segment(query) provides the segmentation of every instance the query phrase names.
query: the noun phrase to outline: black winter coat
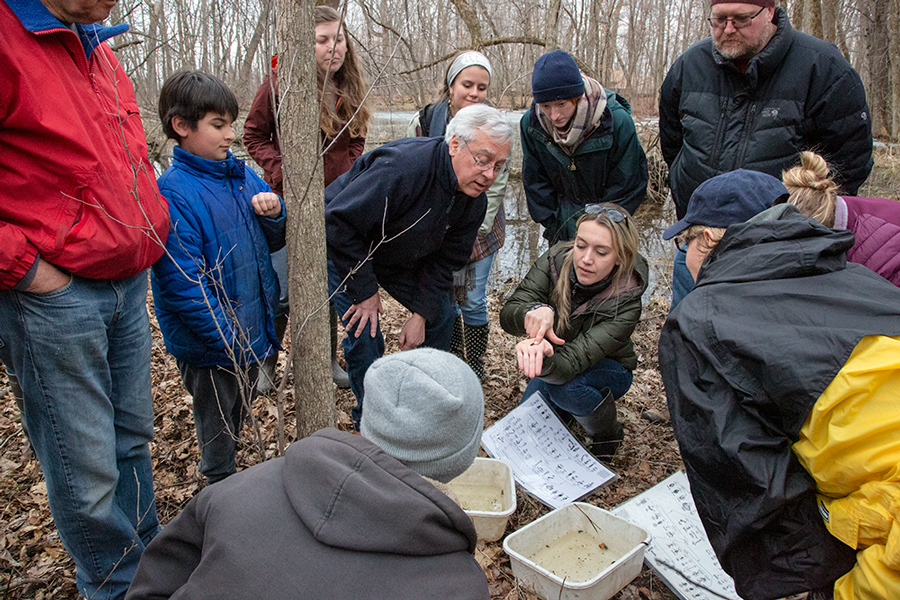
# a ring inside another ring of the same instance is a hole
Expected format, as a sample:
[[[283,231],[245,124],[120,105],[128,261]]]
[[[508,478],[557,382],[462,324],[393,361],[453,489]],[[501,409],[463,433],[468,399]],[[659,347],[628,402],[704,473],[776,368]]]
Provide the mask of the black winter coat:
[[[520,119],[520,132],[523,150],[523,164],[522,179],[528,207],[532,219],[544,227],[543,236],[552,243],[574,239],[577,220],[586,204],[608,202],[616,203],[633,215],[647,196],[648,170],[646,155],[638,139],[629,103],[616,93],[607,90],[607,105],[599,125],[576,149],[572,156],[565,154],[540,125],[537,114],[539,108],[535,103]]]
[[[390,272],[393,277],[407,276],[417,283],[421,292],[407,308],[430,321],[436,317],[441,303],[441,296],[451,293],[452,271],[462,269],[467,263],[487,206],[485,193],[473,199],[458,190],[458,181],[452,166],[448,145],[440,138],[405,138],[384,145],[359,157],[350,170],[325,189],[325,214],[328,258],[332,261],[342,279],[358,266],[356,271],[346,282],[347,291],[353,303],[359,303],[378,292],[378,271]]]
[[[489,600],[486,578],[473,555],[477,539],[472,521],[455,502],[407,467],[363,437],[327,428],[289,446],[285,457],[262,463],[202,490],[145,549],[126,600],[192,599],[245,600],[307,599],[312,600]]]
[[[750,62],[745,74],[716,50],[711,37],[697,42],[675,61],[662,86],[659,106],[661,147],[664,159],[669,166],[669,179],[679,219],[684,216],[691,195],[699,184],[716,175],[741,168],[767,173],[780,179],[782,171],[799,163],[799,151],[812,150],[822,155],[836,171],[842,194],[854,195],[873,167],[871,120],[861,79],[834,45],[793,29],[784,10],[777,6],[774,19],[778,29],[773,38]]]
[[[792,205],[779,205],[746,222],[731,226],[700,269],[696,288],[670,313],[659,340],[659,360],[672,421],[700,517],[722,567],[734,578],[737,591],[745,600],[766,600],[810,590],[829,588],[855,563],[855,552],[828,532],[816,507],[816,486],[791,449],[812,407],[862,338],[871,334],[900,335],[900,290],[861,265],[846,262],[845,253],[854,243],[850,231],[835,231],[801,215]]]

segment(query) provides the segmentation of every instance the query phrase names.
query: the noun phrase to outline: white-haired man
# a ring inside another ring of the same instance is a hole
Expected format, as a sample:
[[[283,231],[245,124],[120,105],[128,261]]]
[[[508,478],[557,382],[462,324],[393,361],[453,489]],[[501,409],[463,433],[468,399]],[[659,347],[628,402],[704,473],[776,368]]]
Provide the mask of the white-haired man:
[[[362,410],[364,374],[371,364],[384,353],[384,340],[379,326],[380,286],[412,313],[399,334],[400,347],[405,351],[422,345],[445,350],[449,348],[454,318],[450,295],[452,272],[465,266],[487,207],[485,192],[507,165],[513,129],[504,114],[484,104],[462,108],[448,125],[444,138],[410,138],[394,141],[360,157],[350,170],[325,190],[325,210],[330,294],[348,334],[343,343],[350,384],[358,402],[353,411],[353,421],[358,424]]]

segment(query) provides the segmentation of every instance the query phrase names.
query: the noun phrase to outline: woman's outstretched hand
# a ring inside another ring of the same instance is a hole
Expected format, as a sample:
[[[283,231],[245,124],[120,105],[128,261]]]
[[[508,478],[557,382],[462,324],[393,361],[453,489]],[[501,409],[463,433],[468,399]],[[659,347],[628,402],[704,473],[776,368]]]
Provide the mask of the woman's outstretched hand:
[[[537,377],[542,371],[543,360],[545,356],[553,356],[554,352],[553,345],[546,339],[539,339],[534,338],[523,340],[516,345],[516,353],[519,370],[522,370],[527,377],[532,378]]]
[[[555,344],[564,344],[564,340],[558,337],[553,330],[554,318],[554,310],[548,306],[543,306],[530,311],[525,314],[524,324],[527,335],[538,342],[542,341],[545,337]]]

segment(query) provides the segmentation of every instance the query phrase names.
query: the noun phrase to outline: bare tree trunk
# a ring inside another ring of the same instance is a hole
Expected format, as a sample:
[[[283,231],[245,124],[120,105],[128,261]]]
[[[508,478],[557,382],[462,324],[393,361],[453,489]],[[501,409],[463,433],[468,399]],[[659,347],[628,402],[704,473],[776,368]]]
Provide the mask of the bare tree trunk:
[[[253,33],[248,43],[240,70],[237,79],[237,87],[242,90],[246,89],[257,52],[264,34],[268,29],[270,25],[271,12],[273,4],[273,0],[262,0],[260,8],[260,14]]]
[[[279,52],[279,79],[281,143],[288,228],[287,241],[291,311],[291,351],[298,438],[305,437],[319,429],[334,425],[334,398],[330,367],[330,349],[322,171],[320,156],[319,110],[314,52],[314,0],[297,0],[279,3],[276,21]]]
[[[837,25],[838,11],[837,0],[822,0],[822,19],[823,39],[836,44],[837,42]]]
[[[559,48],[558,41],[559,16],[561,5],[561,0],[550,0],[546,18],[546,26],[544,38],[545,40],[545,51],[551,51]]]
[[[807,0],[807,23],[805,31],[811,35],[823,39],[823,29],[822,6],[820,0]]]
[[[467,0],[451,0],[453,4],[456,8],[460,17],[464,23],[470,34],[471,38],[471,48],[476,49],[481,48],[483,37],[479,20],[476,12],[471,6]]]
[[[868,100],[872,115],[873,135],[886,135],[892,123],[889,103],[891,96],[891,91],[889,83],[889,63],[888,50],[889,46],[888,31],[888,18],[887,14],[890,4],[889,0],[869,0],[864,16],[866,20],[866,37],[869,79],[868,84]]]
[[[889,20],[888,25],[890,51],[888,55],[890,61],[891,93],[891,102],[890,113],[892,114],[891,135],[893,139],[900,140],[900,0],[890,0],[888,7]]]

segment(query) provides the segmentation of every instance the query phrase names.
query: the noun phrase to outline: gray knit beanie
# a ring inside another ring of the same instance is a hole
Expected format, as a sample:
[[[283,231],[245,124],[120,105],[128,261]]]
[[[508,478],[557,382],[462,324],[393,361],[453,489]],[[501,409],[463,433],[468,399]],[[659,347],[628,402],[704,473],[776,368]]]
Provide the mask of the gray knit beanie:
[[[484,408],[483,393],[477,376],[462,360],[449,353],[429,348],[421,348],[389,355],[374,362],[366,372],[364,383],[364,406],[361,424],[361,434],[420,475],[446,483],[463,472],[473,463],[481,441]]]

